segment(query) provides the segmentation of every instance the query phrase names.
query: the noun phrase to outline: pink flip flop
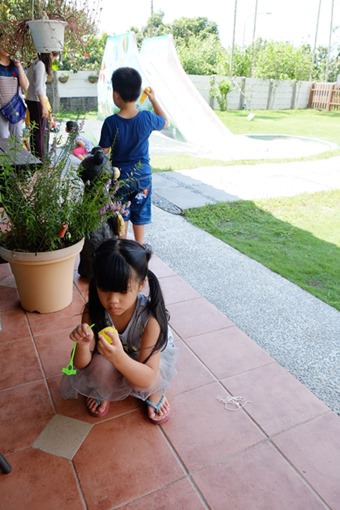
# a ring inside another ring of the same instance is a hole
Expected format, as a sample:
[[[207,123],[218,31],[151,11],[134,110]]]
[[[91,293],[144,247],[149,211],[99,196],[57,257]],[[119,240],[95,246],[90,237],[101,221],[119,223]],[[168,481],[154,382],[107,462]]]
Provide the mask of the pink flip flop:
[[[165,397],[163,394],[157,404],[148,399],[145,401],[147,405],[155,410],[156,414],[158,414],[161,407],[164,401]],[[165,416],[164,416],[160,419],[159,420],[152,418],[148,415],[149,420],[154,424],[159,425],[166,423],[169,419],[170,412],[170,408],[169,410]]]

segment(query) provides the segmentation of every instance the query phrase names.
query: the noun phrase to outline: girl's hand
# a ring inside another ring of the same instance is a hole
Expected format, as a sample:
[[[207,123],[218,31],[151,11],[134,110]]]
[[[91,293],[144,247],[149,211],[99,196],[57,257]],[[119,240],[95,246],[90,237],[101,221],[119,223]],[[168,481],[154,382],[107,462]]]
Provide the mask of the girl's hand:
[[[81,344],[87,344],[94,340],[94,334],[92,330],[89,325],[90,324],[84,323],[83,323],[79,325],[71,332],[70,337],[70,339],[75,342]]]
[[[117,331],[113,332],[107,330],[106,334],[112,342],[111,344],[103,335],[99,334],[98,337],[99,339],[97,348],[100,353],[113,364],[115,364],[116,357],[124,353],[124,350]]]

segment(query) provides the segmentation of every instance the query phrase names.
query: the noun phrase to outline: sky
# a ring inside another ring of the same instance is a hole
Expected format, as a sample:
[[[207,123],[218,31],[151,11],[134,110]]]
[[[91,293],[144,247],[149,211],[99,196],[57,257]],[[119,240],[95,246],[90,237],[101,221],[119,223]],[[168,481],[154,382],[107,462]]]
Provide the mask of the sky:
[[[251,45],[254,33],[254,17],[256,0],[119,0],[100,0],[102,5],[102,12],[100,26],[100,31],[110,34],[120,34],[129,30],[132,26],[143,27],[150,16],[152,2],[154,12],[164,11],[164,19],[165,23],[171,23],[176,19],[183,17],[205,17],[217,23],[222,44],[227,48],[231,48],[233,39],[235,1],[237,5],[237,12],[235,30],[235,45]],[[329,43],[332,4],[331,0],[257,0],[257,16],[255,28],[255,38],[260,37],[267,40],[288,41],[296,45],[309,43],[313,48],[317,34],[316,46],[322,45],[328,47]],[[333,28],[331,40],[331,47],[340,44],[340,0],[334,0],[333,21]],[[318,8],[321,1],[319,24],[317,29]]]

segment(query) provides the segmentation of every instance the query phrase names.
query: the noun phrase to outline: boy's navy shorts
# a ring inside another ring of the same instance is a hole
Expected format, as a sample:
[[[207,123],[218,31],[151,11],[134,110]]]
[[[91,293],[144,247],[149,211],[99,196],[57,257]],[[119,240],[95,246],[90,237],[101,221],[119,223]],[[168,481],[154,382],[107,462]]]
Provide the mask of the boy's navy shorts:
[[[139,182],[132,186],[138,189],[126,189],[126,193],[124,193],[124,202],[130,202],[130,206],[125,209],[123,216],[124,221],[131,221],[132,224],[137,225],[143,225],[151,223],[151,208],[152,202],[151,198],[152,188],[152,176],[148,175],[138,180]]]

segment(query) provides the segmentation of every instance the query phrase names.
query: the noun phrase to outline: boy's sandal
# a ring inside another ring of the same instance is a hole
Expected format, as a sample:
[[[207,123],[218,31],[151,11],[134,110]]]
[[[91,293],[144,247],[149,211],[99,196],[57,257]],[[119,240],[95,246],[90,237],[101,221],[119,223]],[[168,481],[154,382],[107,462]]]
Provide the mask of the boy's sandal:
[[[110,401],[106,401],[106,405],[99,412],[98,408],[102,405],[103,401],[99,399],[95,399],[89,396],[86,400],[86,406],[87,410],[90,415],[98,418],[102,418],[106,416],[108,413],[110,409]],[[93,411],[89,408],[88,402],[90,398],[96,401],[97,406],[95,410]]]
[[[147,405],[155,410],[156,414],[159,414],[159,412],[164,402],[165,396],[164,394],[163,394],[157,404],[148,399],[145,401]],[[167,422],[169,418],[170,412],[170,408],[168,411],[162,418],[158,419],[153,418],[148,415],[149,420],[154,424],[163,424]]]

